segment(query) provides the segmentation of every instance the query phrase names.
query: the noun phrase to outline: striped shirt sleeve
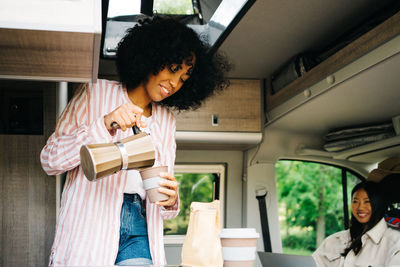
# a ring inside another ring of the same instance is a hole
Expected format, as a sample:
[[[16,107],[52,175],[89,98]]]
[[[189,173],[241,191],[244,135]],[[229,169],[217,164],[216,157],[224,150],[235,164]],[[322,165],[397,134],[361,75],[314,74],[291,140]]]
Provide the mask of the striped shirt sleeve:
[[[55,131],[50,137],[41,152],[40,158],[43,169],[49,175],[54,175],[63,173],[80,165],[80,156],[79,152],[82,145],[92,143],[97,143],[110,142],[112,138],[105,126],[103,116],[94,119],[93,121],[89,122],[90,115],[96,107],[90,105],[92,101],[100,96],[96,95],[97,91],[92,84],[87,84],[79,88],[63,112],[58,121]]]
[[[170,166],[170,173],[174,173],[174,166],[176,151],[176,141],[175,137],[176,133],[176,121],[172,113],[171,112],[167,112],[166,116],[168,121],[167,125],[169,126],[168,129],[167,133],[168,139],[167,137],[165,141],[166,143],[165,147],[166,151],[171,158],[170,161],[171,161]],[[173,206],[166,208],[162,206],[160,206],[160,215],[163,220],[167,220],[175,218],[179,213],[179,204],[180,206],[179,192],[178,193],[178,197],[176,202]],[[179,190],[179,186],[178,189]]]

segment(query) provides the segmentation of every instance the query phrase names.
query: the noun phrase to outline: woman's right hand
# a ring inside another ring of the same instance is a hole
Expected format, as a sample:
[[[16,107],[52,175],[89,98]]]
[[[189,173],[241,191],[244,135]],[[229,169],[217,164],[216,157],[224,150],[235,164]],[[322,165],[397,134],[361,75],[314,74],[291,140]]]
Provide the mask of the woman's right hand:
[[[115,128],[111,127],[114,122],[117,123],[122,131],[126,131],[126,129],[132,128],[135,124],[139,127],[146,127],[146,123],[141,121],[141,117],[143,113],[143,109],[131,103],[125,103],[120,106],[114,110],[110,113],[104,116],[104,122],[106,127],[112,135],[115,131]]]

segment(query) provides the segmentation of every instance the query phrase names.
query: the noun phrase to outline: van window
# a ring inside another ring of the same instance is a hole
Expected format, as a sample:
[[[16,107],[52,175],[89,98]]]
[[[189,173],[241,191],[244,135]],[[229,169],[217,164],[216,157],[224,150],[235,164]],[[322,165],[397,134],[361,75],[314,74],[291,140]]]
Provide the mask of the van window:
[[[311,255],[326,237],[334,233],[348,228],[348,224],[351,213],[351,191],[354,186],[360,179],[345,169],[329,165],[311,162],[284,160],[280,160],[276,165],[276,176],[280,223],[283,253],[301,255]]]
[[[184,237],[186,233],[189,222],[190,212],[190,206],[192,202],[210,202],[216,199],[220,199],[221,207],[223,207],[224,194],[225,165],[220,164],[206,165],[197,164],[189,165],[179,164],[175,166],[175,177],[179,184],[180,212],[178,216],[171,220],[164,221],[164,232],[166,238],[170,237],[170,240],[165,243],[178,243],[183,242],[184,239],[172,237],[178,235]],[[221,216],[223,216],[223,211],[221,208]],[[176,242],[170,241],[172,240],[179,240]]]
[[[194,14],[193,8],[193,4],[192,0],[178,0],[173,1],[167,0],[154,0],[154,4],[153,11],[154,9],[157,13],[164,14],[173,14],[189,15]]]

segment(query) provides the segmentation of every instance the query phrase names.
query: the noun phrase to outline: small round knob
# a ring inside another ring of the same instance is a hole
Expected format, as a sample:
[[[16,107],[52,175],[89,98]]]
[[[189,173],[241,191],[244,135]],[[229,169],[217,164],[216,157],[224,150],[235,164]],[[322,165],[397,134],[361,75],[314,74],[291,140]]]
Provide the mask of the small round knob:
[[[333,75],[331,75],[326,78],[327,83],[331,85],[335,83],[335,76]]]
[[[309,89],[305,89],[304,92],[303,91],[305,97],[308,98],[311,96],[311,90]]]

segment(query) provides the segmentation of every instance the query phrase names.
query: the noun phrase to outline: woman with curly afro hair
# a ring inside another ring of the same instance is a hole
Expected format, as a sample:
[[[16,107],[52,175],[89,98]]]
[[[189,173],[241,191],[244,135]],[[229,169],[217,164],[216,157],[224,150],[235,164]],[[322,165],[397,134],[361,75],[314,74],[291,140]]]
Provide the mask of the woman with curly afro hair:
[[[50,257],[50,265],[76,266],[113,265],[165,265],[163,237],[163,220],[174,218],[179,212],[178,184],[173,174],[176,147],[175,136],[175,119],[170,109],[185,110],[198,108],[205,99],[228,85],[223,74],[230,69],[224,56],[209,53],[209,48],[192,29],[172,19],[156,17],[143,21],[129,30],[118,46],[116,62],[120,81],[99,80],[82,86],[75,94],[59,119],[55,131],[41,152],[41,162],[44,170],[51,176],[68,171],[62,198],[62,203],[57,223],[55,238]],[[124,170],[91,183],[86,178],[80,165],[79,149],[82,145],[97,143],[114,143],[135,133],[133,128],[149,133],[154,145],[156,157],[154,166],[168,166],[168,172],[159,175],[167,179],[158,183],[165,188],[157,189],[168,196],[167,200],[154,203],[149,202],[138,170]]]
[[[208,53],[209,47],[199,40],[198,36],[194,31],[182,24],[172,19],[164,19],[156,18],[151,21],[147,20],[141,27],[135,27],[130,29],[119,45],[117,55],[117,67],[121,82],[128,88],[135,88],[149,79],[149,74],[155,75],[167,68],[187,62],[191,68],[191,73],[184,79],[180,90],[167,98],[164,99],[159,103],[164,106],[171,107],[181,110],[194,109],[198,108],[203,100],[212,94],[216,90],[224,88],[227,84],[223,77],[224,71],[229,70],[229,65],[223,57]]]

